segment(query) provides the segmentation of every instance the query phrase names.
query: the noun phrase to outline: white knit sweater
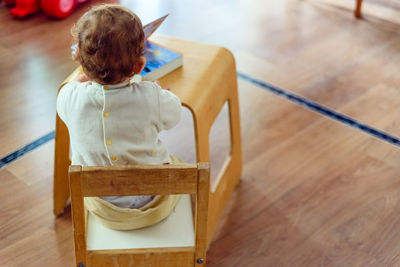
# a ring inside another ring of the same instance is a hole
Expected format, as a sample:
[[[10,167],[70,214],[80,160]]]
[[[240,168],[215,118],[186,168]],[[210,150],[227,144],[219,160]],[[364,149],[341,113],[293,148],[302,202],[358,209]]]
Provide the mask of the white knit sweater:
[[[181,112],[181,104],[179,98],[172,93],[159,87],[155,82],[124,83],[115,85],[103,85],[93,82],[69,82],[60,90],[57,100],[57,112],[68,128],[70,137],[71,153],[71,160],[73,165],[92,166],[122,165],[131,164],[161,164],[170,162],[169,154],[164,144],[159,140],[158,135],[160,131],[169,129],[179,123]]]
[[[71,163],[86,166],[122,165],[129,164],[159,164],[169,162],[169,155],[167,149],[158,137],[158,133],[163,130],[167,130],[176,125],[180,121],[181,105],[179,98],[172,93],[159,87],[156,83],[148,82],[132,83],[104,86],[94,82],[70,82],[65,85],[59,93],[57,101],[57,112],[68,128],[69,132],[72,156]]]

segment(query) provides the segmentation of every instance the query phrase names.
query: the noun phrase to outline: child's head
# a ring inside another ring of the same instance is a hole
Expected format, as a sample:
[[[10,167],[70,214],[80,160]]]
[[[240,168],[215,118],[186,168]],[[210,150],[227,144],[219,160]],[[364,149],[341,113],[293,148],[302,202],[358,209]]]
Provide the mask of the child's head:
[[[91,79],[102,84],[115,84],[124,81],[136,73],[140,72],[143,64],[144,36],[142,24],[140,20],[133,12],[128,9],[118,5],[102,5],[93,8],[84,14],[78,21],[72,30],[73,36],[78,45],[78,49],[76,54],[76,58],[82,66],[84,71],[87,75]]]

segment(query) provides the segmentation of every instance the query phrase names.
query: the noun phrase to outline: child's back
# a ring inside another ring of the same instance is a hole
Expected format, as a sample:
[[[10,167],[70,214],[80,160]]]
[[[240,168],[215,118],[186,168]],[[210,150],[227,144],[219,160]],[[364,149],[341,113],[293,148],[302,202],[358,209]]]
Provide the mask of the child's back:
[[[60,117],[67,125],[71,136],[72,164],[79,164],[85,166],[108,165],[143,164],[161,164],[170,162],[169,154],[165,146],[158,138],[158,133],[162,130],[167,130],[179,123],[181,108],[180,100],[171,93],[162,89],[156,83],[146,82],[103,86],[95,82],[73,82],[64,86],[58,97],[58,113]],[[106,91],[104,87],[110,88]]]
[[[70,137],[72,164],[87,166],[97,166],[139,164],[163,164],[171,162],[171,157],[163,143],[159,140],[158,135],[160,131],[169,129],[177,124],[180,118],[181,104],[177,96],[151,82],[130,82],[132,76],[141,72],[145,64],[143,56],[144,36],[141,22],[133,12],[117,5],[105,5],[94,8],[83,15],[76,25],[75,36],[78,46],[75,59],[81,64],[85,74],[62,88],[57,99],[57,112],[68,128]],[[129,196],[127,197],[87,198],[85,203],[89,211],[100,217],[107,226],[117,229],[130,229],[142,227],[156,222],[168,215],[179,199],[175,196]]]

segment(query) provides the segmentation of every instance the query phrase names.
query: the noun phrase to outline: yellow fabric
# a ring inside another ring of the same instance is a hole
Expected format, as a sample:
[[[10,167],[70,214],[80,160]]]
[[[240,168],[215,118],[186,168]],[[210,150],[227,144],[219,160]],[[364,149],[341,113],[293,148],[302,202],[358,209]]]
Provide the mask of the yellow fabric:
[[[87,210],[97,217],[106,227],[117,230],[130,230],[137,229],[149,226],[159,222],[168,216],[172,212],[180,198],[180,195],[165,195],[163,196],[155,196],[154,199],[141,208],[139,209],[120,208],[98,197],[85,197],[85,206]],[[172,164],[177,163],[183,163],[183,161],[176,156],[170,155]]]

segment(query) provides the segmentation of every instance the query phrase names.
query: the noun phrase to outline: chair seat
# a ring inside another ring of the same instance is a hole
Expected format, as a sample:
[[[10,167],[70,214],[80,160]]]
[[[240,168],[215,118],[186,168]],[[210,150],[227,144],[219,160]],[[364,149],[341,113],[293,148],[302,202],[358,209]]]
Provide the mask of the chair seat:
[[[128,231],[123,231],[113,230],[106,227],[93,215],[89,213],[88,218],[87,241],[87,250],[94,250],[117,249],[144,248],[167,247],[187,247],[194,246],[194,228],[190,195],[183,195],[176,206],[174,211],[164,220],[150,227]]]

